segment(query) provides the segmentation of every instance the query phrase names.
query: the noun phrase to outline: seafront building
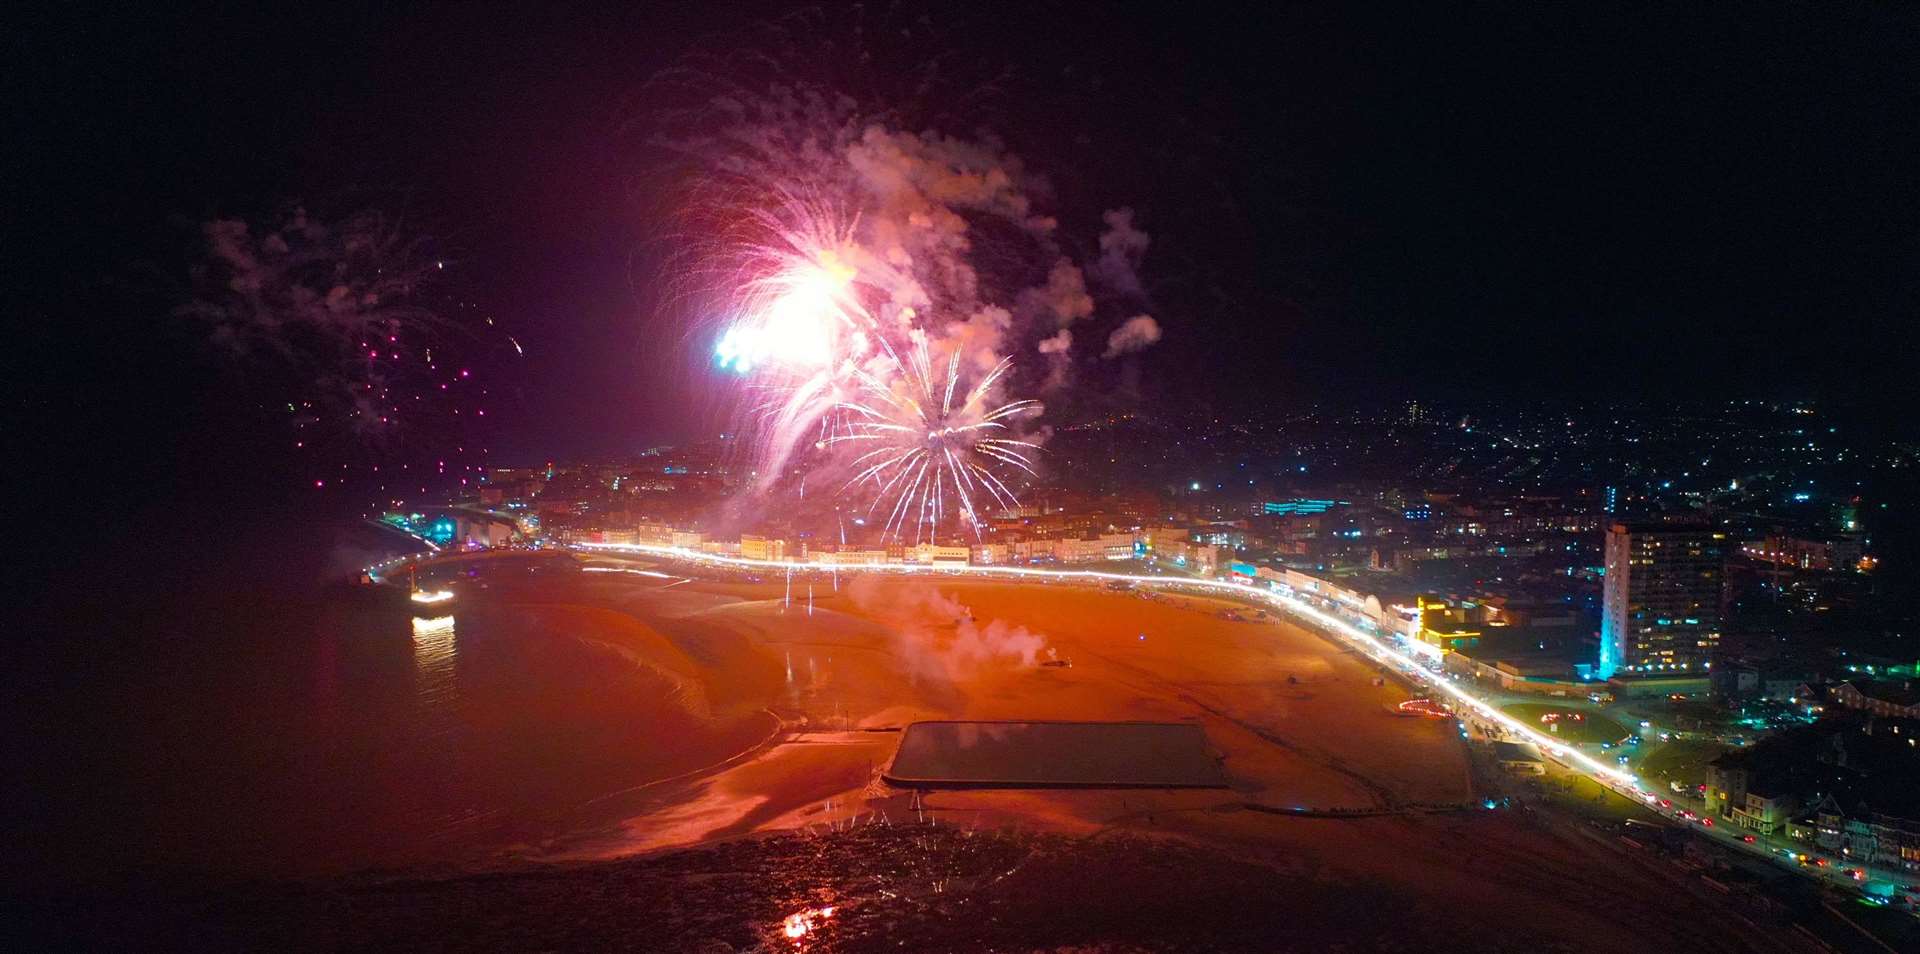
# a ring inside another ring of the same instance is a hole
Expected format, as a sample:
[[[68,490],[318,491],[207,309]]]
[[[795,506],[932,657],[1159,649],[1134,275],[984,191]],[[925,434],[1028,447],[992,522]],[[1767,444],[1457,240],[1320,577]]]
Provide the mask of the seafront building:
[[[1706,526],[1651,523],[1615,523],[1608,528],[1605,537],[1602,624],[1597,674],[1603,678],[1624,675],[1670,675],[1706,671],[1721,640],[1723,628],[1723,588],[1726,533]]]

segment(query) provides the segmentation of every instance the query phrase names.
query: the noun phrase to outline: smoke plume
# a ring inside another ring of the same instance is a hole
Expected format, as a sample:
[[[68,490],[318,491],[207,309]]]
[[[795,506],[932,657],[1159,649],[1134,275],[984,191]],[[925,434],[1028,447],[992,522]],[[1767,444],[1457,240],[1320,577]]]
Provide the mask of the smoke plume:
[[[1129,319],[1110,334],[1104,357],[1108,359],[1145,349],[1161,339],[1161,330],[1156,320],[1147,315],[1138,315]]]
[[[1037,352],[1044,355],[1055,355],[1069,353],[1072,343],[1072,332],[1067,329],[1061,329],[1058,333],[1039,342],[1036,347]]]
[[[1150,243],[1149,235],[1133,225],[1134,211],[1130,208],[1122,207],[1102,214],[1108,229],[1098,238],[1102,254],[1095,266],[1096,275],[1109,287],[1119,293],[1137,298],[1144,295],[1137,271]]]
[[[1001,620],[979,621],[964,603],[928,584],[891,584],[864,575],[853,580],[847,590],[856,605],[890,630],[893,652],[911,677],[946,683],[958,682],[989,668],[1033,667],[1047,650],[1046,637]]]

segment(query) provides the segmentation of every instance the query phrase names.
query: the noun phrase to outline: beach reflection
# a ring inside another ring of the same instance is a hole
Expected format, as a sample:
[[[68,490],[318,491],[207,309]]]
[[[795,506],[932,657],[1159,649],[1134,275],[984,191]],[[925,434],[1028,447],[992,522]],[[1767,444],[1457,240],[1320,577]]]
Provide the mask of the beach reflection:
[[[417,698],[425,709],[451,708],[457,689],[456,671],[457,643],[454,615],[431,617],[414,616],[411,621]]]

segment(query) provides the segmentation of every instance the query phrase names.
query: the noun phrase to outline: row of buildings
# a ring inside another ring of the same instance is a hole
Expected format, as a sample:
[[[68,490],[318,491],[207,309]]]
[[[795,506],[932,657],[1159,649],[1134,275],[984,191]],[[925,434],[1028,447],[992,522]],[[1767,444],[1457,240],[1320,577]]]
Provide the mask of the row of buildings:
[[[1414,650],[1449,668],[1512,689],[1571,694],[1585,683],[1620,678],[1658,685],[1679,680],[1706,682],[1726,628],[1724,575],[1729,547],[1726,531],[1690,523],[1613,523],[1606,528],[1597,655],[1579,606],[1558,602],[1527,603],[1524,597],[1427,593],[1406,575],[1358,568],[1342,573],[1228,559],[1206,526],[1169,525],[1135,530],[1084,528],[1058,520],[1043,524],[1029,519],[974,543],[822,543],[806,535],[712,534],[658,521],[631,521],[625,527],[561,526],[552,535],[571,542],[649,544],[759,560],[792,560],[842,566],[889,564],[956,565],[1089,565],[1148,560],[1202,575],[1224,574],[1326,600],[1379,631],[1403,636]]]
[[[1740,828],[1767,835],[1781,834],[1833,859],[1906,872],[1920,872],[1920,784],[1920,720],[1861,711],[1829,717],[1812,726],[1789,730],[1768,738],[1755,747],[1728,753],[1708,764],[1703,802],[1706,812]]]
[[[1436,657],[1456,653],[1482,677],[1535,687],[1576,679],[1698,680],[1710,674],[1729,629],[1729,593],[1752,582],[1754,572],[1834,578],[1866,561],[1858,537],[1823,539],[1726,523],[1616,521],[1604,496],[1594,493],[1407,492],[1371,485],[1337,485],[1332,493],[1289,497],[1279,487],[1186,486],[1186,493],[1038,488],[1020,506],[986,516],[978,539],[903,545],[850,518],[829,540],[799,514],[760,513],[748,524],[726,516],[743,480],[721,444],[653,451],[625,464],[499,469],[478,487],[485,505],[530,516],[546,537],[578,541],[667,545],[716,554],[849,565],[888,563],[1011,565],[1089,565],[1136,560],[1208,575],[1242,569],[1251,580],[1285,584],[1284,573],[1302,573],[1401,610],[1374,621],[1384,631],[1418,617]],[[1523,636],[1526,626],[1552,630]],[[1571,647],[1585,657],[1561,659]]]
[[[696,552],[754,560],[806,562],[829,566],[863,566],[893,564],[916,564],[936,566],[992,565],[1094,565],[1146,559],[1201,575],[1213,575],[1218,562],[1219,547],[1195,541],[1188,528],[1170,527],[1139,531],[1118,531],[1025,536],[1001,541],[970,543],[909,543],[861,544],[821,543],[803,536],[793,539],[762,534],[714,535],[660,523],[642,522],[626,529],[564,528],[553,534],[565,542],[667,546]]]

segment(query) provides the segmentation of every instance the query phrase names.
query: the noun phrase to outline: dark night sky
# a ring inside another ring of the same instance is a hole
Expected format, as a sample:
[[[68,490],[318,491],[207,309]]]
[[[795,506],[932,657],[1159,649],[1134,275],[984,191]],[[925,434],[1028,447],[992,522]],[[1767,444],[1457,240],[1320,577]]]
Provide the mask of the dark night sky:
[[[1920,305],[1920,10],[1885,4],[1755,5],[1718,15],[1685,5],[1408,5],[1400,11],[1201,11],[1186,3],[1152,14],[1048,4],[1041,10],[942,11],[926,27],[911,9],[819,17],[805,32],[867,23],[881,45],[902,28],[916,32],[911,48],[947,50],[956,82],[993,75],[996,92],[967,114],[1055,179],[1063,222],[1091,242],[1102,208],[1131,204],[1155,240],[1144,269],[1168,338],[1142,360],[1148,394],[1271,407],[1353,393],[1598,396],[1619,385],[1664,395],[1823,396],[1912,400],[1920,362],[1905,333]],[[626,121],[646,114],[642,83],[689,51],[729,45],[769,8],[693,4],[609,13],[555,13],[502,4],[405,11],[354,8],[41,14],[10,35],[8,91],[27,105],[7,145],[17,250],[11,257],[28,372],[11,383],[21,415],[110,436],[206,443],[207,368],[143,275],[146,264],[177,275],[193,220],[351,188],[400,197],[455,254],[462,279],[530,348],[530,357],[489,371],[514,391],[498,443],[506,455],[610,453],[684,436],[686,340],[652,313],[646,162]],[[898,78],[839,62],[794,65],[885,92]]]

